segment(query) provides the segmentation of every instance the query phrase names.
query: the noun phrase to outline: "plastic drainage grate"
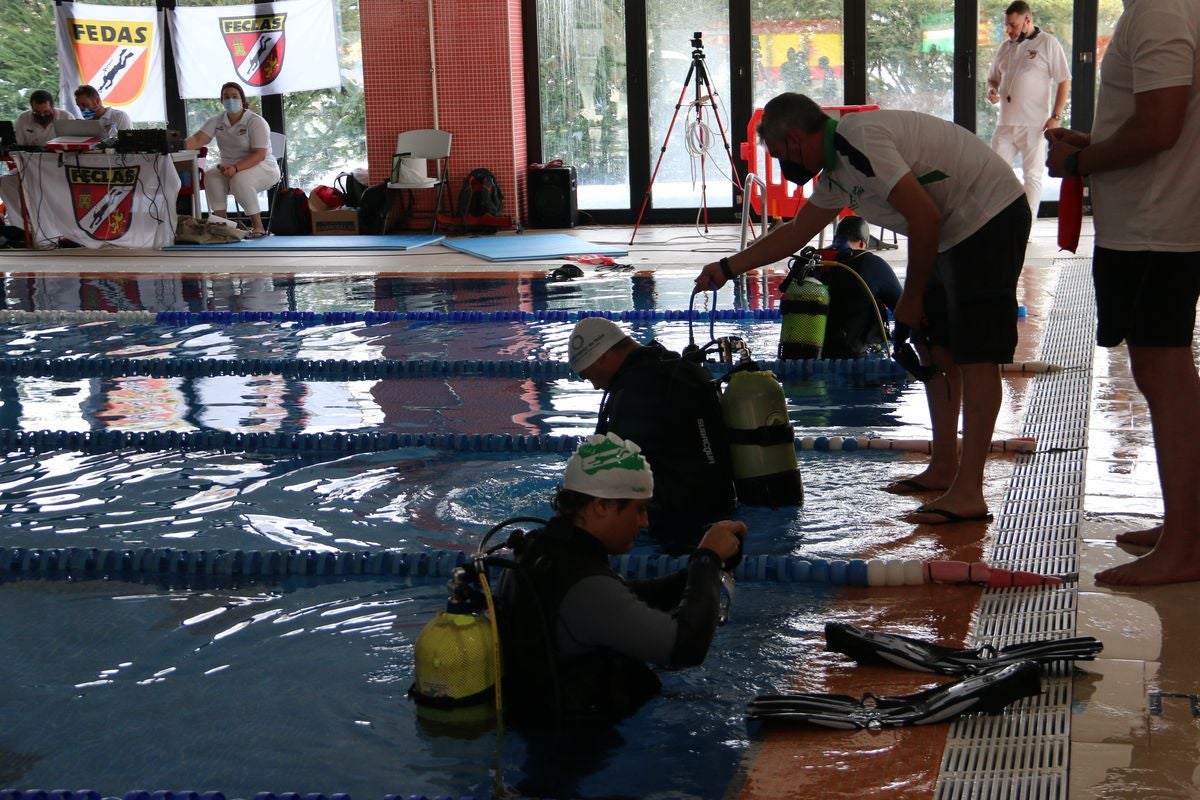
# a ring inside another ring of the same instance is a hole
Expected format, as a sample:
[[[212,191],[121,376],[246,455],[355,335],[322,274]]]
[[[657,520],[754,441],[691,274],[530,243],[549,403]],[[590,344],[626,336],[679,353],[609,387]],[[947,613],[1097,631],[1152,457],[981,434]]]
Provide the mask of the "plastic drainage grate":
[[[1059,278],[1040,359],[1070,367],[1066,371],[1037,376],[1022,435],[1037,438],[1038,451],[1018,456],[986,561],[1001,567],[1074,577],[1078,570],[1078,525],[1082,515],[1095,328],[1090,259],[1059,259]],[[998,715],[968,715],[953,722],[941,764],[935,797],[939,800],[985,800],[989,798],[1057,800],[1068,796],[1070,739],[1071,667],[1054,663],[1043,670],[1043,694],[1014,704]],[[971,641],[1002,645],[1034,639],[1063,638],[1075,635],[1077,584],[1073,579],[1060,588],[984,590]]]

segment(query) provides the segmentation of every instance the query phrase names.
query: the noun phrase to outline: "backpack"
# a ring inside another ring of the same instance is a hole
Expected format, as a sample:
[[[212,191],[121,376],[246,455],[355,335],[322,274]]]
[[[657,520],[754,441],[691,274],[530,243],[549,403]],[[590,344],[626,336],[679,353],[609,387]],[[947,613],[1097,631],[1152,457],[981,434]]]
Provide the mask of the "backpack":
[[[360,235],[378,235],[386,233],[391,206],[387,181],[382,181],[365,189],[362,193],[358,205],[359,229]],[[346,205],[351,205],[347,196]]]
[[[492,232],[513,227],[512,217],[503,214],[503,194],[493,173],[485,168],[478,168],[471,171],[463,180],[458,198],[457,213],[439,214],[438,224],[443,225],[466,232]]]
[[[312,231],[312,218],[307,196],[303,189],[280,186],[275,193],[271,201],[268,231],[276,235],[287,236],[310,235]]]
[[[360,208],[363,193],[369,187],[357,179],[353,173],[346,172],[338,175],[334,182],[334,188],[342,193],[344,200],[344,205],[351,208]]]

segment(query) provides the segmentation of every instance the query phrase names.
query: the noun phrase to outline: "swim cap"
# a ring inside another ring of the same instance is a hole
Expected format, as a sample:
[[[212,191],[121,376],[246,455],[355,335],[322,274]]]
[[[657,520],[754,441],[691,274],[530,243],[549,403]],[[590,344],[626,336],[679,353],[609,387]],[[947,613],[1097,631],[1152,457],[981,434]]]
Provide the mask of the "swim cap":
[[[870,242],[869,226],[864,218],[852,215],[842,219],[836,227],[833,239],[833,248],[838,249],[845,248],[850,241],[859,241]]]
[[[613,433],[602,435],[592,435],[580,444],[568,462],[563,481],[563,488],[598,498],[617,499],[650,498],[653,492],[653,477],[649,466],[636,443],[622,439]]]
[[[599,358],[627,335],[614,323],[604,317],[589,317],[579,321],[573,329],[569,343],[568,358],[570,366],[577,375],[589,367]]]

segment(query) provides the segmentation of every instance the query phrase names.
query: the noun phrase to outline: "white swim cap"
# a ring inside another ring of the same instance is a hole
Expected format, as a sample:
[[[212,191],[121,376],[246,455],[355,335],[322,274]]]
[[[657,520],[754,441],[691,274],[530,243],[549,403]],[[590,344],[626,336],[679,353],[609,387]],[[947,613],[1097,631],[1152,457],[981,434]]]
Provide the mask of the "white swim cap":
[[[604,435],[592,435],[580,444],[568,462],[563,481],[563,488],[598,498],[616,499],[651,498],[653,491],[653,479],[651,470],[638,445],[630,441],[624,440],[612,433]]]
[[[587,317],[576,324],[572,332],[569,344],[568,355],[569,365],[577,375],[589,367],[599,358],[627,335],[619,326],[604,317]]]

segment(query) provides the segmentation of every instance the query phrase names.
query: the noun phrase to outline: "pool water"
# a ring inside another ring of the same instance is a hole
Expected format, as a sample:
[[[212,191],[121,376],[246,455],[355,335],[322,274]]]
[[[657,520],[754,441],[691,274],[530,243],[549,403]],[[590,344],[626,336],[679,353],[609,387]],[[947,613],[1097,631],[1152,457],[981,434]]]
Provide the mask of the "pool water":
[[[136,789],[217,789],[238,798],[262,791],[347,792],[359,800],[391,794],[489,796],[499,784],[531,797],[722,797],[752,743],[741,710],[755,694],[786,688],[815,652],[834,587],[748,581],[739,584],[733,613],[702,668],[663,674],[667,694],[607,734],[561,736],[489,729],[448,730],[421,718],[404,694],[412,680],[412,642],[446,598],[442,580],[331,577],[222,583],[166,582],[150,575],[136,581],[11,579],[0,582],[0,720],[0,786],[23,788],[87,787],[112,796]],[[0,465],[0,547],[380,550],[472,550],[487,527],[511,515],[546,515],[566,457],[558,453],[454,453],[428,447],[320,458],[287,453],[156,452],[9,454]],[[592,431],[600,394],[581,380],[454,377],[366,381],[286,380],[276,375],[210,378],[0,379],[0,427],[30,430],[155,430],[374,431],[583,435]],[[528,279],[408,279],[194,282],[174,277],[121,281],[33,278],[7,293],[9,308],[151,307],[151,297],[176,310],[219,307],[334,309],[686,308],[690,282],[618,276],[570,284]],[[564,360],[570,323],[464,324],[162,326],[11,324],[0,335],[8,355],[53,358],[137,357]],[[807,501],[802,509],[738,509],[750,529],[748,553],[834,558],[929,556],[928,547],[894,520],[901,501],[871,488],[892,478],[902,458],[879,452],[829,453],[800,452]],[[784,383],[790,417],[800,434],[927,437],[923,393],[908,384],[834,374]],[[716,335],[740,335],[759,356],[772,359],[779,323],[741,322],[714,325]],[[628,326],[637,339],[658,338],[675,350],[710,333],[673,321]],[[643,538],[635,549],[652,553],[657,545]]]

